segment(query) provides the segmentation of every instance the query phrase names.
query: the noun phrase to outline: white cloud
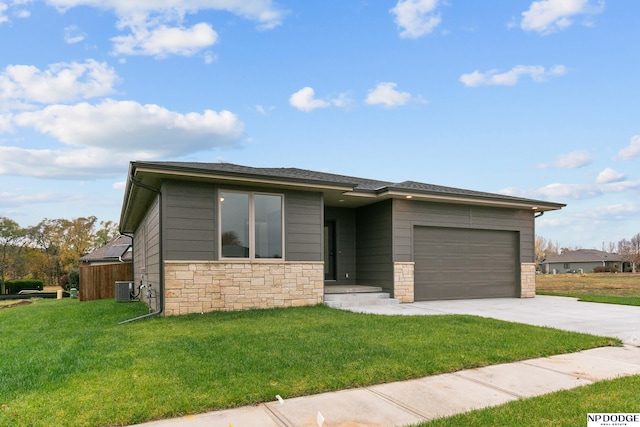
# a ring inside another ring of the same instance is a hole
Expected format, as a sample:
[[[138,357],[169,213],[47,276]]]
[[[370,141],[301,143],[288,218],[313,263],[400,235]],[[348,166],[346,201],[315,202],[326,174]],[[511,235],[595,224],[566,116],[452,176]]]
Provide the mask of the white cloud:
[[[257,112],[263,115],[267,115],[270,112],[276,109],[276,107],[274,106],[265,107],[265,106],[259,104],[255,106]]]
[[[2,133],[11,132],[13,131],[13,127],[11,123],[12,121],[12,115],[10,114],[3,114],[5,115],[0,114],[0,134]]]
[[[229,146],[238,142],[244,134],[242,122],[232,112],[205,110],[202,114],[193,112],[186,114],[178,113],[153,104],[142,105],[133,101],[118,101],[107,99],[96,105],[85,103],[73,105],[51,105],[41,110],[16,114],[13,121],[17,126],[30,127],[40,133],[49,135],[70,146],[108,148],[117,152],[126,152],[137,151],[136,155],[146,158],[179,156],[188,153],[223,146]]]
[[[588,151],[582,150],[578,150],[569,153],[560,155],[550,164],[541,164],[537,167],[541,169],[550,168],[572,169],[579,168],[589,165],[592,161],[591,157]]]
[[[172,55],[190,56],[216,43],[218,35],[208,23],[199,23],[189,28],[179,27],[169,27],[165,25],[151,25],[145,23],[141,25],[131,25],[131,35],[118,36],[111,39],[114,43],[114,53],[120,55],[141,55],[161,58]]]
[[[547,70],[544,66],[531,66],[517,65],[509,71],[502,73],[495,69],[483,73],[477,70],[471,73],[462,75],[459,80],[465,85],[469,87],[475,87],[485,85],[493,85],[512,86],[518,83],[520,77],[528,75],[535,82],[542,82],[553,76],[560,76],[566,74],[566,67],[562,65],[556,65]]]
[[[537,189],[524,190],[512,187],[500,190],[499,193],[513,196],[531,198],[539,198],[547,200],[580,199],[585,199],[598,197],[606,194],[623,193],[631,191],[636,192],[640,191],[640,181],[617,181],[619,182],[601,183],[572,184],[558,183],[553,183]]]
[[[7,22],[8,22],[8,18],[5,14],[8,8],[7,4],[3,3],[0,3],[0,24]]]
[[[629,160],[636,157],[640,157],[640,135],[635,135],[631,138],[629,146],[624,148],[620,150],[618,154],[618,158],[626,160]]]
[[[528,31],[535,31],[543,34],[547,34],[562,30],[572,25],[575,17],[581,15],[592,15],[600,13],[604,8],[604,0],[597,0],[593,3],[589,0],[538,0],[532,2],[528,10],[522,13],[523,18],[520,25],[523,30]],[[589,20],[587,25],[591,25]]]
[[[83,63],[62,63],[52,64],[45,70],[41,70],[34,66],[26,65],[10,65],[0,71],[0,105],[11,108],[25,108],[31,103],[51,103],[66,102],[107,95],[114,92],[114,85],[120,81],[114,69],[106,64],[90,59]]]
[[[118,181],[120,182],[115,182],[112,186],[112,188],[116,190],[120,190],[124,191],[126,187],[126,181]]]
[[[64,28],[64,38],[65,42],[69,44],[73,44],[78,43],[82,41],[86,38],[86,33],[82,32],[76,25],[72,25]]]
[[[22,8],[23,5],[31,2],[31,0],[14,0],[10,1],[0,1],[0,24],[5,23],[10,21],[9,16],[9,10],[12,16],[20,18],[26,18],[30,16],[30,11]]]
[[[388,107],[394,107],[403,105],[412,100],[411,94],[407,92],[398,92],[395,88],[398,84],[391,82],[380,82],[374,89],[370,90],[366,99],[365,100],[366,103],[371,105],[382,104]]]
[[[206,64],[210,64],[216,61],[218,56],[210,52],[205,52],[204,55],[204,63]]]
[[[621,219],[629,217],[635,217],[640,211],[640,205],[636,204],[615,204],[613,205],[599,206],[591,208],[589,210],[575,214],[575,216],[597,220],[604,219]]]
[[[440,24],[441,20],[440,14],[434,12],[438,5],[439,0],[398,0],[396,6],[389,11],[395,16],[395,22],[401,30],[400,35],[403,38],[418,38],[430,33]]]
[[[327,101],[319,99],[315,99],[315,92],[313,88],[309,87],[304,87],[290,96],[289,101],[290,105],[302,111],[309,112],[319,108],[325,108],[330,107],[331,103]]]
[[[129,30],[129,34],[118,36],[111,39],[114,43],[114,53],[120,55],[143,55],[159,57],[170,55],[191,55],[214,44],[218,36],[209,23],[201,22],[189,27],[183,25],[186,15],[195,14],[201,11],[226,11],[246,19],[255,21],[260,29],[271,29],[281,24],[286,13],[269,0],[142,0],[138,1],[124,0],[45,0],[48,4],[63,12],[74,7],[83,6],[93,7],[114,12],[118,19],[118,29],[124,31]]]
[[[623,181],[627,178],[623,173],[618,172],[611,168],[606,168],[597,176],[596,181],[599,184],[604,184]]]
[[[30,192],[20,191],[20,189],[15,189],[10,192],[0,192],[0,207],[8,207],[15,208],[15,207],[33,204],[39,204],[57,202],[61,199],[62,195],[54,192]]]

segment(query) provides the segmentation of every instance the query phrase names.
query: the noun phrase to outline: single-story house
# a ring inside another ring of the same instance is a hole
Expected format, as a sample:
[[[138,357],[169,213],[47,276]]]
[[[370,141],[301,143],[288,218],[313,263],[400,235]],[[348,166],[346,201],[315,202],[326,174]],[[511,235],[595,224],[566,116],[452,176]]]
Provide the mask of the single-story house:
[[[593,249],[580,249],[578,250],[566,250],[559,254],[550,254],[541,262],[541,271],[544,273],[570,273],[583,272],[588,273],[593,272],[595,267],[608,267],[617,271],[622,271],[623,259],[619,254],[611,253]]]
[[[497,297],[533,297],[535,293],[534,233],[536,217],[547,211],[562,209],[563,204],[440,186],[411,181],[395,183],[292,168],[257,168],[224,163],[136,162],[130,164],[119,225],[122,233],[133,234],[134,277],[152,298],[158,312],[168,315],[213,311],[322,304],[326,290],[335,285],[363,285],[380,287],[401,302],[441,299]]]
[[[120,235],[113,238],[105,245],[80,258],[81,265],[79,271],[80,281],[79,285],[80,289],[79,295],[81,300],[86,301],[90,300],[114,298],[114,289],[116,281],[132,281],[133,277],[132,262],[133,264],[132,245],[132,236]]]

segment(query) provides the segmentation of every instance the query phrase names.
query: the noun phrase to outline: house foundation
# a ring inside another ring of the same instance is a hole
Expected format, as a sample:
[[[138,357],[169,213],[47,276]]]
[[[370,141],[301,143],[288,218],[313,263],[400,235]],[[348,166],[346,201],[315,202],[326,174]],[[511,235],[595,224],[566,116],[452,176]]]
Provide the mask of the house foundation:
[[[248,310],[252,309],[314,305],[322,303],[324,290],[324,262],[299,262],[243,261],[233,262],[223,261],[201,262],[177,261],[165,261],[165,315],[176,315],[221,311]]]

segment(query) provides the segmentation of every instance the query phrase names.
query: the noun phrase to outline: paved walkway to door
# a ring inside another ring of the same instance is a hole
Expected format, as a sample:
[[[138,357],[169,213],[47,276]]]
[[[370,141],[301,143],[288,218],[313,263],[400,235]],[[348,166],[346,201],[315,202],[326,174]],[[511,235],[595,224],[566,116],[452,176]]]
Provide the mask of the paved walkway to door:
[[[369,306],[344,308],[356,312],[395,315],[423,315],[464,314],[475,315],[509,321],[604,336],[617,337],[627,344],[640,346],[640,307],[608,304],[581,302],[574,298],[538,295],[534,298],[521,299],[511,298],[435,301],[420,302],[390,306]]]

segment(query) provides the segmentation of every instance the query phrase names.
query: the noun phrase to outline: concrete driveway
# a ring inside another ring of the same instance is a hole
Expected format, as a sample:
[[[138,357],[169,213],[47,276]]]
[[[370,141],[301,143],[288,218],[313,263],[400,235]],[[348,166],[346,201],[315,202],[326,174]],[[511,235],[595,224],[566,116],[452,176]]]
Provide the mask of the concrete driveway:
[[[356,312],[395,315],[423,315],[468,314],[539,326],[545,326],[565,330],[619,338],[626,344],[640,346],[640,307],[581,302],[574,298],[549,296],[541,296],[529,299],[507,298],[419,302],[387,306],[372,306],[350,307],[344,309]]]

